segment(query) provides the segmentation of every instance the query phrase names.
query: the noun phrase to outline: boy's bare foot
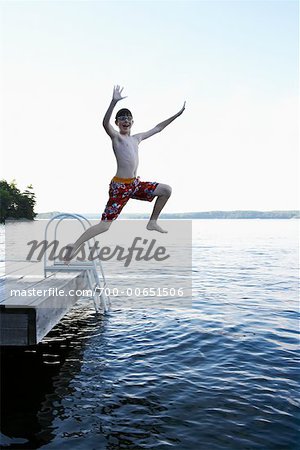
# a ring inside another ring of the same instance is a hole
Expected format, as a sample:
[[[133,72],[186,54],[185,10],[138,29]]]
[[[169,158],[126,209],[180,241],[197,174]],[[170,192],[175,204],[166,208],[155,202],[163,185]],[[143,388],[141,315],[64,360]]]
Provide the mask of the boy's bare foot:
[[[148,223],[146,228],[151,231],[157,231],[163,233],[167,233],[169,232],[165,230],[160,227],[155,220],[150,220]]]
[[[74,245],[75,244],[68,244],[66,247],[66,252],[63,258],[63,261],[65,265],[69,265],[71,261],[73,254],[72,256]]]

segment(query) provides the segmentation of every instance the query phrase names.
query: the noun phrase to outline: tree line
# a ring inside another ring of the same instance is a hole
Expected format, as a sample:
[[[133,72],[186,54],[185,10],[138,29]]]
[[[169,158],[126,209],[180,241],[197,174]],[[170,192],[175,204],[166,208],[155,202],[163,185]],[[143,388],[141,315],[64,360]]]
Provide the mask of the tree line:
[[[22,192],[18,189],[15,180],[9,183],[4,180],[0,180],[0,223],[4,223],[6,219],[26,219],[33,220],[37,214],[34,212],[34,208],[36,201],[35,196],[32,185],[28,185],[24,191]]]

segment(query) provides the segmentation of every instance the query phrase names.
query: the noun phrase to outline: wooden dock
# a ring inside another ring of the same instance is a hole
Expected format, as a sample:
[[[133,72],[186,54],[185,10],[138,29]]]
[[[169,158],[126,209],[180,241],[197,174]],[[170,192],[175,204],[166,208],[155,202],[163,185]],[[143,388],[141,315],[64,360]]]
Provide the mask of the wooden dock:
[[[89,288],[85,271],[75,271],[73,272],[63,273],[57,272],[46,277],[27,274],[22,274],[15,273],[7,275],[0,279],[0,345],[19,346],[25,346],[34,345],[40,342],[47,333],[54,327],[76,302],[81,297],[76,295],[76,291],[81,291]]]
[[[96,312],[105,313],[109,306],[109,297],[103,293],[106,283],[100,260],[94,261],[85,260],[80,262],[72,261],[69,265],[65,265],[60,258],[50,256],[51,251],[46,251],[46,247],[29,256],[29,244],[38,243],[59,242],[61,249],[81,232],[92,224],[81,215],[61,213],[47,221],[7,221],[5,225],[5,261],[0,262],[0,346],[26,346],[38,344],[43,338],[61,319],[81,297],[88,297],[93,302]],[[89,291],[89,294],[80,294],[84,291]],[[99,288],[101,295],[95,290],[95,288]],[[38,257],[40,251],[44,256]],[[60,225],[64,222],[64,226]]]

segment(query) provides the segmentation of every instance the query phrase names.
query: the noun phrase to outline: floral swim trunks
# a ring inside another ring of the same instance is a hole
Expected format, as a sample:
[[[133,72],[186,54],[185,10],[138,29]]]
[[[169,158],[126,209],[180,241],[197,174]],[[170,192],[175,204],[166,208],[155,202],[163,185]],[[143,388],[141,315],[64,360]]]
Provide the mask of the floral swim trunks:
[[[111,221],[116,219],[130,198],[135,199],[147,201],[151,202],[154,198],[153,194],[158,184],[157,182],[144,182],[140,181],[140,177],[134,178],[124,178],[114,177],[111,181],[109,188],[109,199],[106,206],[103,214],[101,220],[106,221]]]

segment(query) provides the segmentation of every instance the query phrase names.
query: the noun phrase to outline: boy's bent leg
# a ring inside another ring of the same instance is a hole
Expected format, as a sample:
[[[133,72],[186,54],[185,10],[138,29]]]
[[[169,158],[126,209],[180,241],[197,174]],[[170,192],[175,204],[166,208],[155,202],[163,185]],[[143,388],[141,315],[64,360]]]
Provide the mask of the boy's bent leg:
[[[153,193],[153,195],[158,197],[157,198],[151,216],[147,225],[147,229],[149,230],[153,230],[158,231],[163,233],[167,233],[167,231],[163,229],[157,224],[157,220],[163,208],[170,197],[172,192],[172,188],[168,185],[160,183],[159,183]]]

